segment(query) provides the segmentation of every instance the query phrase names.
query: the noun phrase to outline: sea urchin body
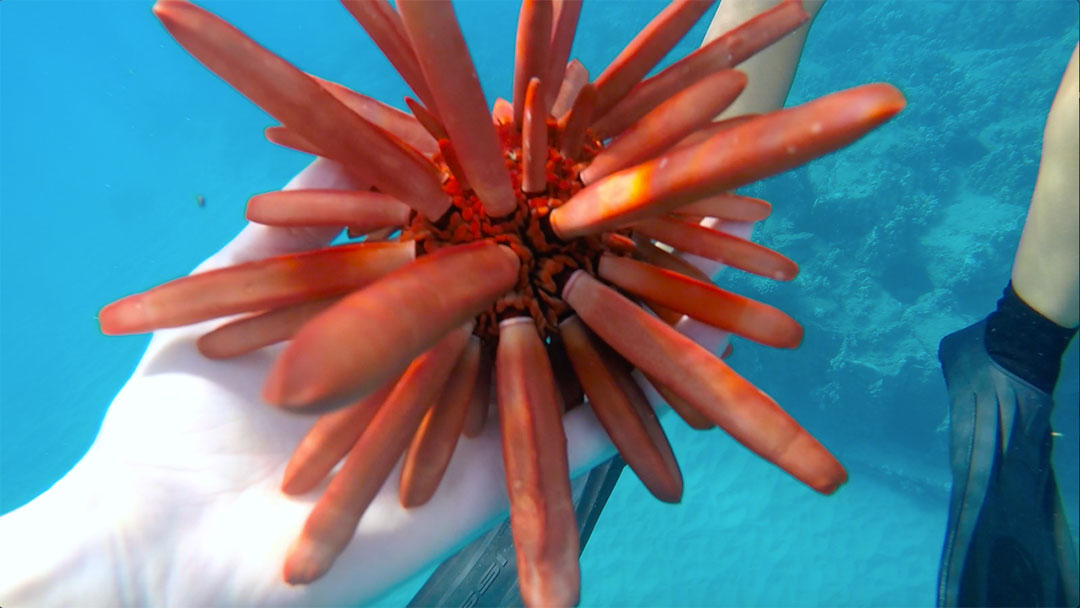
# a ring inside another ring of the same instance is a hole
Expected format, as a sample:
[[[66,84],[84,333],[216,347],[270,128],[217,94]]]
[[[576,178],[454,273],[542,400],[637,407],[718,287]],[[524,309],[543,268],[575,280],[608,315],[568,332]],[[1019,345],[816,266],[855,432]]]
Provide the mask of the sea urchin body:
[[[681,497],[682,478],[669,445],[631,370],[637,367],[693,427],[719,426],[756,453],[820,492],[831,493],[847,478],[842,466],[779,406],[711,353],[670,327],[684,315],[767,345],[790,349],[802,340],[800,325],[779,310],[721,289],[671,250],[683,251],[781,281],[795,277],[797,265],[777,252],[702,224],[700,220],[753,221],[768,216],[770,205],[729,191],[849,144],[902,109],[903,97],[887,84],[866,85],[772,114],[711,123],[747,83],[734,66],[799,26],[808,18],[797,1],[782,3],[650,78],[644,77],[710,6],[709,2],[674,0],[595,80],[569,56],[581,2],[524,0],[521,11],[512,99],[488,107],[449,1],[341,0],[416,93],[408,114],[293,67],[215,16],[183,0],[159,0],[154,10],[167,29],[195,57],[282,123],[267,130],[268,140],[339,162],[364,189],[295,191],[257,195],[248,205],[249,220],[279,226],[343,226],[364,241],[189,276],[110,304],[99,315],[104,333],[142,332],[246,313],[202,337],[198,348],[209,357],[230,357],[290,339],[267,379],[263,397],[272,404],[300,411],[325,411],[293,455],[282,486],[287,493],[309,492],[344,458],[285,561],[285,579],[297,585],[324,575],[351,538],[360,518],[403,454],[400,498],[405,507],[423,504],[435,491],[460,435],[475,435],[484,424],[492,391],[496,398],[522,594],[529,606],[575,604],[578,596],[578,547],[561,414],[586,398],[625,460],[657,498],[673,502]]]

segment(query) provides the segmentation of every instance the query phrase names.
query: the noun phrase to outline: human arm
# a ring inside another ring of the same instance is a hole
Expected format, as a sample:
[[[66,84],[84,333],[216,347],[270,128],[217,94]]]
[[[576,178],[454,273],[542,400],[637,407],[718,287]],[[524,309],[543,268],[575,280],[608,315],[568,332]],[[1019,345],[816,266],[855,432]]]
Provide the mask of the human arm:
[[[825,0],[803,0],[803,6],[811,19],[789,35],[740,64],[736,67],[748,75],[748,83],[742,94],[718,118],[727,118],[753,113],[762,113],[780,109],[784,105],[809,29]],[[779,0],[722,0],[705,36],[704,43],[708,42],[755,16],[779,4]]]

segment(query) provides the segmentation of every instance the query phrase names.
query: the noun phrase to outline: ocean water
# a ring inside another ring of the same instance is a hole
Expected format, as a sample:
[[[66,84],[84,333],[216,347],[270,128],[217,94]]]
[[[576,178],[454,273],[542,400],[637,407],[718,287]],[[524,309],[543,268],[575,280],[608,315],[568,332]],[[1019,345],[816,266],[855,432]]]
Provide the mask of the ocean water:
[[[730,364],[775,397],[847,465],[852,479],[837,495],[823,499],[754,457],[718,431],[695,433],[669,415],[664,424],[684,472],[687,493],[679,506],[654,501],[632,474],[623,475],[582,557],[582,606],[859,605],[932,605],[948,499],[945,391],[935,356],[939,338],[989,313],[1005,284],[1036,174],[1044,117],[1078,33],[1078,5],[1072,1],[964,2],[830,0],[812,30],[788,103],[871,81],[889,81],[905,92],[909,106],[897,119],[844,151],[745,190],[773,202],[775,215],[758,228],[757,237],[802,264],[799,279],[778,285],[728,272],[724,285],[780,307],[806,325],[806,343],[796,351],[775,351],[738,340]],[[189,272],[242,228],[244,203],[251,194],[278,188],[309,161],[306,156],[268,144],[261,134],[273,121],[186,55],[158,25],[146,2],[1,0],[0,5],[0,514],[16,508],[48,488],[87,451],[111,399],[134,368],[147,337],[104,338],[97,329],[96,313],[106,302]],[[407,90],[351,18],[335,1],[206,1],[205,5],[302,68],[398,106]],[[488,97],[509,96],[517,3],[473,1],[457,7]],[[662,2],[587,2],[573,53],[596,74],[660,7]],[[1075,539],[1078,519],[1078,379],[1074,342],[1057,393],[1055,462]],[[377,601],[382,605],[402,605],[419,582],[413,581]],[[671,55],[676,58],[696,47],[706,28],[704,20]]]

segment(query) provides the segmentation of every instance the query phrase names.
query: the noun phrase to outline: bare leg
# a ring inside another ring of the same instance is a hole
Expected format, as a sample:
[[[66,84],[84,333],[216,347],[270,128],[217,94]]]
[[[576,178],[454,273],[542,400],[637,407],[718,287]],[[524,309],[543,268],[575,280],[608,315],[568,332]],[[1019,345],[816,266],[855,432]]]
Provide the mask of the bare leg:
[[[1078,170],[1080,163],[1080,139],[1078,83],[1078,51],[1075,47],[1049,113],[1045,128],[1040,167],[1034,192],[1012,270],[1013,287],[1022,300],[1045,317],[1063,327],[1076,327],[1080,318],[1080,291],[1078,287],[1078,267],[1080,256],[1080,237],[1078,233],[1080,201]]]
[[[1078,132],[1077,50],[1074,50],[1047,120],[1038,179],[1012,272],[1012,280],[997,308],[988,318],[944,338],[938,351],[950,397],[950,448],[953,479],[947,530],[939,574],[938,605],[1078,605],[1077,558],[1050,460],[1054,442],[1049,419],[1054,405],[1051,395],[1059,372],[1061,355],[1076,332],[1078,309]]]

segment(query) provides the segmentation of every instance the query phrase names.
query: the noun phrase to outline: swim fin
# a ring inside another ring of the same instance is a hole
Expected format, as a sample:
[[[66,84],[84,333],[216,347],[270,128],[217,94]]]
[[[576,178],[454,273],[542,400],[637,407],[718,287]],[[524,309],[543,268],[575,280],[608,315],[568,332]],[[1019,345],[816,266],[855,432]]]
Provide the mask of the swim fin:
[[[466,606],[495,607],[523,605],[518,588],[516,561],[510,524],[508,519],[501,524],[463,548],[440,565],[409,603],[408,607],[448,606],[459,607]],[[617,455],[572,482],[572,493],[580,536],[580,549],[583,550],[600,514],[626,464]]]
[[[1051,462],[1052,439],[1050,421],[1053,397],[1001,367],[988,355],[985,344],[986,320],[945,337],[940,343],[939,355],[950,397],[950,451],[953,480],[946,537],[940,566],[937,603],[941,606],[1078,606],[1077,554],[1070,533]]]

